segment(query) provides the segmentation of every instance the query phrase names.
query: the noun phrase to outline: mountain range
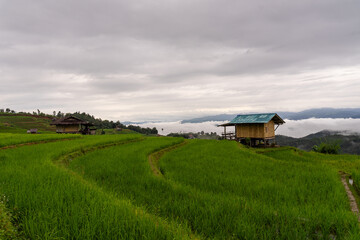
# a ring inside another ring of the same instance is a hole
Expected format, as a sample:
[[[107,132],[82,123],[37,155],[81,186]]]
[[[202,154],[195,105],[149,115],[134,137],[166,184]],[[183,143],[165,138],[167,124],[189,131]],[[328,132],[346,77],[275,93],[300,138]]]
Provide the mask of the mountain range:
[[[313,108],[315,109],[310,109],[298,112],[276,112],[280,117],[284,119],[295,120],[299,120],[311,118],[353,118],[360,119],[360,108]],[[180,121],[182,123],[198,123],[210,121],[230,121],[239,114],[222,114],[202,117],[189,119]],[[246,114],[248,113],[243,113]]]

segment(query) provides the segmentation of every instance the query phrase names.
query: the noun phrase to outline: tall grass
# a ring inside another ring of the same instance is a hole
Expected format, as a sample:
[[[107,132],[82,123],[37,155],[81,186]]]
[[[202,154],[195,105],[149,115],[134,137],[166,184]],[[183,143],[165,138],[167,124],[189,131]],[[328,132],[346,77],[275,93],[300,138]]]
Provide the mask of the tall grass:
[[[188,145],[168,153],[159,161],[164,178],[154,176],[151,172],[147,157],[151,152],[179,141],[175,139],[147,138],[145,141],[96,151],[75,160],[69,165],[71,169],[83,175],[85,179],[96,184],[111,193],[121,198],[129,198],[134,205],[145,208],[151,213],[190,227],[194,233],[206,238],[226,239],[230,238],[251,239],[313,239],[334,236],[340,239],[359,234],[356,218],[349,210],[347,198],[335,170],[315,161],[310,164],[306,162],[278,160],[261,155],[245,149],[240,149],[236,143],[225,141],[191,141]]]
[[[155,176],[151,170],[148,157],[150,153],[181,142],[181,138],[169,138],[149,137],[141,141],[129,142],[142,136],[136,135],[85,136],[78,139],[0,150],[0,195],[6,198],[6,211],[16,217],[15,224],[28,239],[185,239],[191,237],[215,239],[326,239],[334,237],[338,239],[355,239],[360,235],[356,217],[350,212],[347,198],[336,171],[340,169],[356,169],[359,165],[358,158],[344,156],[345,160],[339,163],[340,156],[329,156],[313,153],[306,153],[289,148],[272,151],[264,151],[261,155],[239,146],[234,142],[224,141],[192,140],[186,145],[165,154],[159,163],[163,177]],[[124,144],[88,152],[87,149],[115,142],[128,142]],[[54,164],[54,160],[67,155],[68,166]],[[84,154],[74,159],[76,150]]]
[[[54,140],[61,139],[68,139],[73,138],[71,139],[79,138],[82,136],[77,134],[76,135],[70,134],[72,135],[64,134],[20,134],[4,133],[0,133],[0,148],[6,146],[14,145],[19,144],[34,142],[34,143],[42,141]]]
[[[321,164],[329,166],[338,171],[342,171],[351,174],[355,170],[360,170],[360,155],[351,155],[347,154],[337,155],[325,154],[313,152],[308,152],[304,151],[291,147],[284,147],[282,148],[273,150],[273,149],[262,150],[258,151],[269,157],[288,162],[302,162],[308,164]]]
[[[223,194],[227,197],[232,196],[244,198],[246,203],[257,202],[260,206],[255,210],[262,209],[261,206],[265,206],[264,213],[259,214],[266,218],[267,213],[276,213],[276,217],[269,214],[268,217],[273,220],[268,225],[269,229],[279,228],[276,225],[285,223],[282,230],[294,236],[309,237],[313,232],[320,231],[327,234],[334,233],[340,237],[344,237],[349,230],[349,225],[351,230],[357,233],[356,220],[350,212],[345,192],[338,178],[337,171],[313,159],[312,162],[287,161],[268,158],[245,149],[237,150],[238,146],[233,142],[206,142],[196,141],[184,148],[170,153],[160,162],[166,177],[181,183],[216,194]],[[259,224],[260,222],[249,219],[252,223]]]
[[[134,207],[127,199],[122,199],[103,191],[100,187],[85,181],[80,177],[71,173],[67,170],[53,164],[52,160],[63,154],[80,149],[112,142],[126,141],[141,137],[138,135],[115,135],[111,136],[87,136],[80,139],[21,147],[16,149],[0,150],[0,194],[8,199],[6,206],[10,212],[19,216],[17,220],[20,225],[20,229],[28,239],[182,239],[187,238],[187,232],[181,227],[174,224],[170,224],[163,220],[147,213],[143,208]]]

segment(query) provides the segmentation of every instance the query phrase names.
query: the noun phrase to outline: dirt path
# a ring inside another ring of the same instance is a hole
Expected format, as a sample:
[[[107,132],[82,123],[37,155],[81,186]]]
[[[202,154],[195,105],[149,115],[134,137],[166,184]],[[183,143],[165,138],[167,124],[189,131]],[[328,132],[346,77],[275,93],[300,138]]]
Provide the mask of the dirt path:
[[[358,220],[359,224],[360,222],[360,216],[359,209],[357,205],[356,200],[348,185],[346,177],[347,177],[346,173],[342,172],[339,172],[341,177],[341,181],[343,184],[345,189],[350,203],[351,211],[357,216]]]
[[[182,142],[160,150],[156,152],[150,154],[148,158],[150,166],[152,171],[155,176],[162,176],[162,174],[161,172],[158,164],[161,157],[166,153],[183,146],[187,144],[188,143],[186,140]]]

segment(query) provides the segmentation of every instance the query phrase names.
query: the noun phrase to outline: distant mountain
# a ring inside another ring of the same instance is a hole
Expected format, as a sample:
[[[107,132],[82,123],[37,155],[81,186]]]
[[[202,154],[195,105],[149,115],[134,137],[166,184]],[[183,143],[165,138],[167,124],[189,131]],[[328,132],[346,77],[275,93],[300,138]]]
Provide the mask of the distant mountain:
[[[276,112],[284,119],[295,120],[299,120],[311,118],[360,118],[360,108],[319,108],[315,109],[311,109],[299,112]],[[181,121],[181,123],[199,123],[209,121],[229,121],[233,119],[237,114],[219,114],[221,115],[204,116],[206,117],[195,118]]]
[[[286,136],[280,135],[276,135],[276,142],[281,146],[291,146],[296,147],[303,150],[310,151],[314,145],[318,145],[322,142],[330,142],[339,141],[341,149],[340,150],[341,153],[350,154],[356,154],[360,155],[360,135],[355,133],[332,131],[324,130],[317,133],[311,134],[302,138],[294,138]]]
[[[278,114],[283,118],[285,118],[291,120],[299,120],[311,118],[360,118],[360,108],[341,108],[337,109],[333,108],[319,108],[317,109],[311,109],[299,112],[279,112]]]
[[[129,121],[125,121],[121,123],[127,126],[128,125],[136,125],[148,123],[161,123],[161,121],[147,121],[135,122]]]
[[[186,120],[182,120],[181,123],[198,123],[210,121],[229,121],[236,117],[238,115],[236,114],[222,114],[218,115],[208,116],[196,118]]]

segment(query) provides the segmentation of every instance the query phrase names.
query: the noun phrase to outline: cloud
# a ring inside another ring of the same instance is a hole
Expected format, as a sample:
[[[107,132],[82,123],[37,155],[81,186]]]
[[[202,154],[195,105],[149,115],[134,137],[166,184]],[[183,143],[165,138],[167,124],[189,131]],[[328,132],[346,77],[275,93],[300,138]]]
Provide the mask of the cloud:
[[[344,131],[350,134],[360,134],[360,119],[328,119],[324,118],[322,119],[310,118],[312,119],[296,120],[291,120],[285,119],[286,123],[280,126],[276,131],[276,135],[283,135],[298,138],[304,137],[310,134],[325,130],[336,131]],[[199,123],[187,123],[183,124],[182,125],[180,121],[176,122],[153,122],[139,124],[140,126],[154,128],[152,127],[158,128],[159,134],[166,135],[170,133],[186,133],[191,132],[195,133],[203,131],[206,132],[215,132],[219,135],[223,134],[224,128],[222,127],[218,127],[216,126],[225,123],[221,121],[211,121]],[[234,127],[227,127],[227,131],[234,131]]]
[[[127,120],[143,120],[141,118],[178,119],[188,116],[235,111],[300,110],[311,107],[360,107],[358,92],[359,87],[360,43],[359,16],[360,2],[349,0],[340,1],[330,0],[290,2],[281,0],[257,1],[177,0],[143,1],[91,0],[65,1],[45,0],[31,2],[24,0],[0,1],[0,82],[1,104],[12,109],[30,111],[34,109],[72,111],[86,111],[104,118]]]

